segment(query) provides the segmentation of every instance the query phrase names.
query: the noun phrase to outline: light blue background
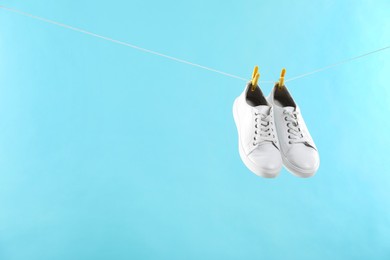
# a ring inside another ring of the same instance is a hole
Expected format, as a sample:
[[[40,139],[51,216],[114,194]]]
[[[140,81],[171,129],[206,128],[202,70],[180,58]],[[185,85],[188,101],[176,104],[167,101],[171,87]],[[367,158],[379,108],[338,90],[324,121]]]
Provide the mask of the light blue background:
[[[390,173],[388,169],[390,150],[390,90],[389,85],[390,51],[385,51],[291,83],[288,86],[300,107],[321,154],[321,167],[313,179],[298,179],[284,170],[278,178],[273,180],[259,178],[248,171],[239,159],[237,144],[237,135],[231,111],[234,98],[243,91],[244,82],[147,54],[5,11],[0,9],[0,260],[105,259],[390,259]],[[262,80],[276,80],[282,67],[287,67],[287,78],[390,44],[390,1],[174,1],[95,1],[35,0],[31,1],[1,1],[2,4],[181,58],[249,78],[254,65],[259,64]],[[263,90],[267,95],[273,85],[262,85]]]

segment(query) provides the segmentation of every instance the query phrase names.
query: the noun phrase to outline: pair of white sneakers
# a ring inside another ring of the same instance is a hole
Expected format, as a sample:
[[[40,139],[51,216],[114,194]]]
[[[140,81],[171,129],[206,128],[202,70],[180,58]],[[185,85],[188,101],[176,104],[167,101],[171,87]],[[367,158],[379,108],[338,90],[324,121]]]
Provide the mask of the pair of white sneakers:
[[[312,139],[301,114],[299,108],[291,96],[285,85],[280,86],[277,82],[269,96],[265,98],[259,86],[254,87],[250,81],[241,95],[236,98],[233,107],[233,115],[237,127],[239,143],[238,142],[240,156],[245,165],[255,174],[262,177],[271,178],[278,176],[283,164],[292,173],[297,176],[306,178],[314,175],[318,169],[320,163],[318,151]]]

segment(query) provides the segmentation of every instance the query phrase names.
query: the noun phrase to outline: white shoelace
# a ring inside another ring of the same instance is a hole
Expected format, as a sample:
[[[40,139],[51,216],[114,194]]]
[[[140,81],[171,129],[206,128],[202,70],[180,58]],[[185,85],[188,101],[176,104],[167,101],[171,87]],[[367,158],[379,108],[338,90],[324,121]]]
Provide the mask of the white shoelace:
[[[267,115],[264,114],[259,112],[255,112],[255,133],[253,145],[254,146],[258,145],[263,142],[267,141],[276,143],[276,138],[274,133],[273,124],[271,120],[271,114]]]
[[[283,114],[285,115],[285,118],[284,118],[287,123],[288,130],[286,131],[290,134],[288,136],[289,142],[289,144],[298,143],[308,143],[308,139],[304,136],[301,130],[298,120],[298,112],[296,111],[289,112],[291,111],[284,110]]]

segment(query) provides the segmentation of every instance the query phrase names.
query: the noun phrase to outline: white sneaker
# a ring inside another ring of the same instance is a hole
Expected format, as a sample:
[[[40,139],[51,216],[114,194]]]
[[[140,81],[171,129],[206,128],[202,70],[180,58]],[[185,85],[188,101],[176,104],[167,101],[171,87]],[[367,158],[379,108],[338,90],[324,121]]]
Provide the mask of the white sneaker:
[[[301,177],[310,177],[314,175],[318,169],[320,163],[318,151],[312,139],[301,114],[299,108],[296,104],[285,86],[279,88],[279,84],[276,84],[268,98],[268,102],[273,106],[276,128],[283,162],[287,169],[295,175]]]
[[[258,85],[253,92],[251,89],[251,84],[249,83],[241,95],[236,98],[233,107],[233,114],[238,132],[238,143],[240,156],[245,165],[254,173],[259,176],[269,178],[273,178],[278,175],[282,167],[282,161],[279,149],[277,135],[273,118],[273,110],[263,95]]]

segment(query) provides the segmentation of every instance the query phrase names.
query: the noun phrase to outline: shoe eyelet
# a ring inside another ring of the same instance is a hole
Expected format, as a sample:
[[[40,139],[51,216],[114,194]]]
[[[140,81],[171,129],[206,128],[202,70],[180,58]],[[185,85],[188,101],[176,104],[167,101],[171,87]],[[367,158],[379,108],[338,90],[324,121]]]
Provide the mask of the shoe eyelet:
[[[253,142],[253,146],[256,146],[256,144],[257,143]]]
[[[287,117],[288,116],[284,117],[284,120],[287,121]]]
[[[258,128],[258,126],[259,125],[255,124],[255,128]]]
[[[288,143],[291,144],[292,144],[290,140]]]
[[[258,134],[258,131],[256,129],[255,134]]]
[[[292,136],[288,135],[288,139],[291,139],[291,137]]]

